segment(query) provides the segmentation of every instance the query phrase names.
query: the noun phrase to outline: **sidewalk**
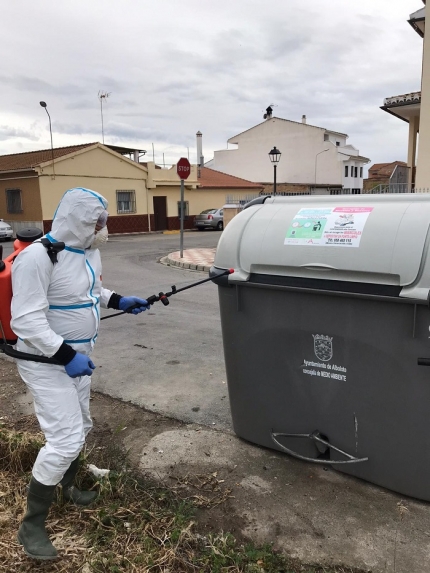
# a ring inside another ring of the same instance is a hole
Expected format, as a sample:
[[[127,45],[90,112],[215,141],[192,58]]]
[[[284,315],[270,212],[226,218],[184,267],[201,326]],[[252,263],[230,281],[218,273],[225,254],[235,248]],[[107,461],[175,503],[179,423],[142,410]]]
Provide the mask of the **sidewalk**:
[[[180,257],[180,251],[173,252],[162,258],[160,262],[167,265],[177,267],[204,272],[208,272],[213,264],[215,256],[216,248],[195,248],[191,249],[183,250],[183,258]]]

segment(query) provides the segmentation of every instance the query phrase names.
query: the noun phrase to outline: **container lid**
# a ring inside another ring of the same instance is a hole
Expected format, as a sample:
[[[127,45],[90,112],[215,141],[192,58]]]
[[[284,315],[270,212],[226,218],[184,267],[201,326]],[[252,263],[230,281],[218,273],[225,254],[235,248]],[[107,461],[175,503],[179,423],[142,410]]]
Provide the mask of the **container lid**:
[[[43,232],[39,229],[34,227],[31,227],[27,228],[23,228],[16,232],[17,239],[23,242],[27,242],[30,243],[42,237],[43,236]]]
[[[254,205],[243,210],[226,226],[218,246],[214,265],[221,268],[234,267],[236,272],[231,277],[232,281],[248,280],[252,273],[269,275],[301,277],[403,286],[410,285],[419,280],[428,257],[430,210],[430,195],[423,194],[367,195],[338,196],[270,197],[262,204]],[[425,286],[430,288],[430,278]]]

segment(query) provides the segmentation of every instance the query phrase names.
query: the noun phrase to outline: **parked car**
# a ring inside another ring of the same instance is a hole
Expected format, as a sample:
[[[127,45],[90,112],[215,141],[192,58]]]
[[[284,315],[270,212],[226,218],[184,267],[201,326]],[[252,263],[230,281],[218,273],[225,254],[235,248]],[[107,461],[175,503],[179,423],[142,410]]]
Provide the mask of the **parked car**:
[[[8,223],[4,222],[4,220],[0,218],[0,240],[4,240],[11,241],[13,238],[13,230]]]
[[[221,208],[219,209],[208,209],[203,211],[198,215],[195,216],[194,225],[199,231],[202,231],[206,228],[210,228],[216,230],[223,231],[223,209]]]

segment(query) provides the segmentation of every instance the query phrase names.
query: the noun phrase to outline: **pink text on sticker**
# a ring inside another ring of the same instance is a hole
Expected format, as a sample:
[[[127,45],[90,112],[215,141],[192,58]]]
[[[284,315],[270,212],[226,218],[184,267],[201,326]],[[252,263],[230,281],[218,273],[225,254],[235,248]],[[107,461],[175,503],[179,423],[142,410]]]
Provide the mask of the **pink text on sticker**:
[[[334,208],[333,212],[352,213],[369,213],[373,211],[373,207],[337,207],[335,208]]]

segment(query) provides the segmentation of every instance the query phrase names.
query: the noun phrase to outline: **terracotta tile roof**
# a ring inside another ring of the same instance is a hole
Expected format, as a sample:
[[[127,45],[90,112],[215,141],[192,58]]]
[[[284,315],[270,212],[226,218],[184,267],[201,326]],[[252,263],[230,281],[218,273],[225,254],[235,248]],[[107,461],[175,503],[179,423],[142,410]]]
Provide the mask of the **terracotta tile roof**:
[[[379,163],[372,165],[369,169],[369,178],[382,177],[390,177],[394,170],[397,165],[403,166],[407,166],[407,163],[400,161],[395,161],[390,163]]]
[[[200,185],[199,189],[212,188],[236,188],[260,190],[264,187],[259,184],[214,170],[203,166],[200,170],[200,175],[198,178]]]
[[[0,156],[0,171],[8,171],[32,169],[34,167],[45,162],[51,161],[52,157],[52,150],[49,149],[44,150],[20,153]],[[76,145],[53,149],[54,160],[61,157],[90,146],[94,145],[95,143],[84,144]]]

